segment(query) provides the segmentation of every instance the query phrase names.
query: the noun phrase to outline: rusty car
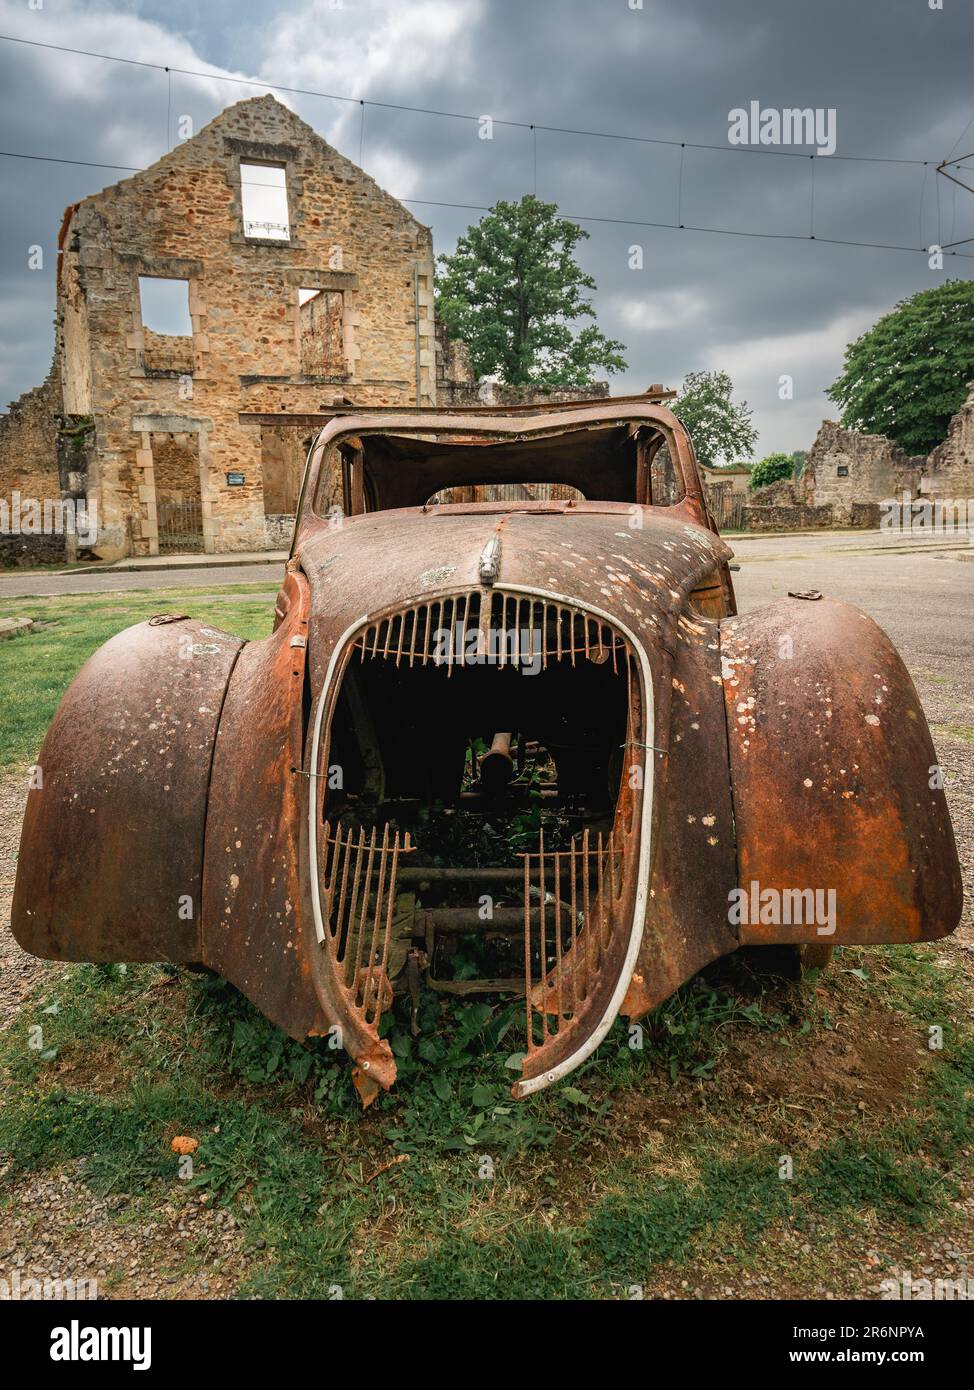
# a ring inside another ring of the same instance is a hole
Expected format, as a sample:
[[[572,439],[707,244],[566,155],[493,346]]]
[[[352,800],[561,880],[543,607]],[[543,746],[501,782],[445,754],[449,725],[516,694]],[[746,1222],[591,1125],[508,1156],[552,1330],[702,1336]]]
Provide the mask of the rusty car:
[[[618,1016],[638,1021],[709,964],[742,948],[777,946],[819,965],[834,945],[931,941],[955,929],[961,910],[960,866],[932,739],[911,678],[890,641],[864,611],[811,590],[738,615],[728,548],[712,520],[688,432],[661,399],[623,397],[571,404],[464,410],[353,408],[325,420],[310,450],[272,635],[250,643],[172,610],[126,629],[95,652],[65,693],[37,760],[41,774],[26,806],[11,925],[21,947],[39,956],[72,961],[166,961],[206,967],[227,979],[294,1039],[330,1034],[351,1055],[354,1081],[365,1104],[394,1083],[397,1067],[383,1021],[396,1008],[417,1032],[425,991],[523,999],[523,1056],[513,1095],[522,1098],[568,1075],[596,1050]]]

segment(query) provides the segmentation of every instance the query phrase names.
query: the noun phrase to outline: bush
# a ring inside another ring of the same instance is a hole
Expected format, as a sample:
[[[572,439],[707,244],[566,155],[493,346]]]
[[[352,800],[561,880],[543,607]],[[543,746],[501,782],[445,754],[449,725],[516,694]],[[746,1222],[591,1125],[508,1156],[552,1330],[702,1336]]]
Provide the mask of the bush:
[[[749,481],[749,488],[753,490],[759,488],[765,487],[779,480],[792,477],[795,465],[792,456],[781,453],[774,453],[757,462],[752,469]]]

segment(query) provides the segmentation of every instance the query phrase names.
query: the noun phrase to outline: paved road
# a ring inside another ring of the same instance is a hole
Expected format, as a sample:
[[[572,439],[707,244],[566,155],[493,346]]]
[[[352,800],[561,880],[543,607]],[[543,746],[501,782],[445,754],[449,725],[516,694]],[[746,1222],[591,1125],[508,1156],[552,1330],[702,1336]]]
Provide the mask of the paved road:
[[[154,589],[195,588],[213,589],[223,585],[264,583],[268,588],[277,591],[285,569],[281,560],[266,564],[187,567],[133,571],[115,571],[87,574],[80,570],[65,574],[45,573],[19,574],[15,571],[0,575],[0,601],[4,598],[94,593]]]
[[[741,612],[786,595],[789,590],[819,589],[827,595],[855,603],[871,615],[906,654],[910,666],[927,658],[955,659],[965,666],[968,679],[974,675],[971,658],[974,650],[974,547],[897,553],[874,546],[862,551],[830,547],[813,537],[814,544],[786,551],[774,541],[732,543],[742,570],[732,576]],[[761,547],[773,545],[778,553]],[[970,682],[974,705],[974,681]]]

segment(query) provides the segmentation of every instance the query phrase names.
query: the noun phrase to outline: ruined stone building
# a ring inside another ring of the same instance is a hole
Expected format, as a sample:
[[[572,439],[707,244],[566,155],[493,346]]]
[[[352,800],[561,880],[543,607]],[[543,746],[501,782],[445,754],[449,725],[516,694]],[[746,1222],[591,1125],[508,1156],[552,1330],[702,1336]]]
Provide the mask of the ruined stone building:
[[[238,102],[147,169],[67,209],[59,236],[55,360],[49,382],[17,401],[0,424],[0,487],[40,497],[86,496],[98,504],[98,556],[149,555],[165,549],[255,550],[288,542],[309,431],[254,423],[253,414],[312,413],[343,405],[436,403],[431,234],[405,208],[272,96]]]
[[[925,456],[909,456],[886,436],[867,434],[847,429],[832,421],[824,421],[811,448],[799,483],[797,500],[810,507],[829,508],[833,525],[877,525],[875,513],[882,500],[901,496],[904,491],[915,496],[926,462]]]
[[[967,401],[952,418],[946,439],[930,454],[921,484],[922,496],[938,499],[974,499],[974,380],[969,383]]]
[[[767,530],[856,527],[873,529],[881,524],[884,502],[929,499],[974,500],[974,382],[970,382],[966,402],[952,418],[947,438],[927,456],[909,456],[887,436],[867,434],[845,428],[833,421],[823,421],[807,457],[800,479],[780,481],[750,493],[740,523],[746,530]]]

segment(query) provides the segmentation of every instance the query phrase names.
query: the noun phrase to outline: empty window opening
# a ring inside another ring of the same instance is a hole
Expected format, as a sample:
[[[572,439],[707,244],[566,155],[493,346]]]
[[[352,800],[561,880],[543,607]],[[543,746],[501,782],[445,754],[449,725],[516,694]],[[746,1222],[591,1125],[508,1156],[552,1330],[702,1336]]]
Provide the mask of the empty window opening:
[[[344,339],[344,297],[341,291],[302,288],[298,291],[299,303],[301,371],[306,376],[339,376],[345,374]]]
[[[305,462],[311,441],[294,427],[275,428],[264,425],[261,429],[261,457],[264,509],[265,516],[293,515],[296,511]]]
[[[289,216],[285,170],[283,166],[248,164],[242,162],[240,166],[244,236],[259,239],[290,240]]]
[[[556,501],[585,501],[583,493],[574,486],[562,483],[514,482],[442,488],[429,498],[426,505],[457,504],[483,502]]]
[[[139,276],[139,287],[142,326],[159,336],[191,337],[193,332],[189,306],[189,282],[185,279]]]

